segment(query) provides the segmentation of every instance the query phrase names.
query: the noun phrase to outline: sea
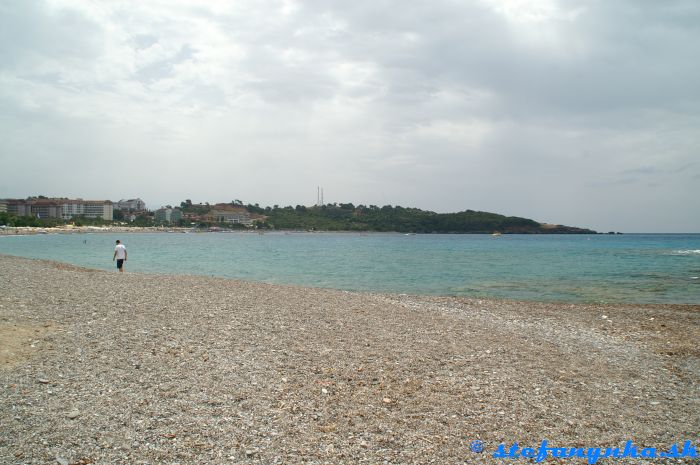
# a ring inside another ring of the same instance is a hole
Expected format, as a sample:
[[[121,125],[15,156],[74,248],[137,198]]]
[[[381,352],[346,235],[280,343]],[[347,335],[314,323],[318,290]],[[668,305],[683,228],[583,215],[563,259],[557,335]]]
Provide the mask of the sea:
[[[128,249],[127,272],[204,275],[270,283],[289,284],[356,291],[584,303],[647,303],[700,304],[700,234],[546,235],[473,235],[369,233],[269,232],[214,232],[110,233],[89,233],[0,236],[0,254],[54,260],[91,268],[117,271],[112,259],[115,239],[120,239]]]

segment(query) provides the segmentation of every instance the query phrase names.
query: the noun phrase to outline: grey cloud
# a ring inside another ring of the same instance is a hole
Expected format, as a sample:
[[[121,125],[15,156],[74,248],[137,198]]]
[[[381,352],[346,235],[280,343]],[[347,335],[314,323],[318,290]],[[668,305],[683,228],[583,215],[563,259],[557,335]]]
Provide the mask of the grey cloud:
[[[648,165],[624,170],[619,173],[621,175],[647,176],[662,175],[676,175],[685,173],[690,169],[698,164],[696,162],[692,162],[680,164],[673,162],[670,165],[665,163],[664,167]]]
[[[699,7],[694,1],[670,5],[666,2],[564,2],[565,6],[582,10],[575,22],[558,24],[557,31],[573,43],[580,42],[584,52],[567,51],[567,43],[562,44],[564,56],[528,46],[510,29],[503,19],[475,4],[451,4],[420,2],[407,9],[394,2],[336,3],[326,9],[342,24],[346,24],[348,32],[328,44],[358,59],[369,59],[381,64],[390,87],[399,94],[409,92],[414,85],[419,94],[426,81],[436,87],[447,84],[469,88],[489,89],[511,102],[509,110],[515,118],[533,118],[539,114],[584,115],[595,117],[622,109],[628,111],[649,108],[669,108],[677,110],[692,101],[696,110],[699,98],[692,82],[698,82],[699,67],[693,59],[697,29],[688,17],[700,18]],[[323,11],[323,3],[304,3],[310,11]],[[406,34],[414,34],[415,42],[406,39]]]
[[[192,59],[194,56],[194,51],[189,44],[185,44],[172,56],[149,64],[137,70],[135,78],[144,84],[148,84],[158,80],[172,76],[175,66]]]
[[[658,174],[659,172],[658,168],[651,166],[647,166],[643,167],[625,170],[619,173],[622,175],[651,175]]]
[[[158,37],[154,35],[150,34],[136,34],[133,38],[135,44],[137,49],[146,49],[157,43],[158,43]]]
[[[3,69],[9,69],[27,62],[37,64],[44,60],[89,59],[100,53],[102,29],[92,21],[74,10],[65,10],[49,11],[45,2],[37,0],[30,0],[19,2],[3,2],[0,6],[0,64]]]
[[[95,187],[79,178],[111,164],[113,157],[125,157],[147,174],[169,162],[189,169],[175,170],[168,185],[157,186],[145,176],[129,181],[129,193],[144,190],[155,204],[178,203],[178,179],[187,179],[191,197],[212,201],[231,199],[225,173],[245,166],[253,175],[237,179],[235,195],[262,203],[308,203],[302,193],[326,182],[327,194],[339,201],[404,204],[440,211],[474,208],[607,230],[626,230],[624,224],[615,224],[615,209],[625,208],[636,227],[654,216],[628,199],[649,199],[649,185],[656,192],[654,204],[668,213],[674,199],[699,195],[696,170],[700,69],[695,58],[700,32],[700,5],[695,1],[552,1],[562,15],[539,23],[519,23],[479,1],[333,1],[307,0],[288,8],[276,1],[208,5],[198,2],[157,9],[150,4],[124,2],[99,19],[82,12],[80,1],[61,6],[60,2],[5,2],[0,4],[0,135],[0,160],[4,166],[19,168],[18,156],[26,160],[58,160],[50,166],[60,172],[62,163],[86,164],[72,179],[78,186]],[[28,195],[42,190],[51,173],[35,171],[34,176],[19,176],[4,195]],[[213,166],[222,182],[197,184],[195,173],[209,178]],[[69,72],[75,67],[85,70],[77,79]],[[676,224],[687,226],[687,217],[678,217]],[[265,171],[262,181],[253,174]]]

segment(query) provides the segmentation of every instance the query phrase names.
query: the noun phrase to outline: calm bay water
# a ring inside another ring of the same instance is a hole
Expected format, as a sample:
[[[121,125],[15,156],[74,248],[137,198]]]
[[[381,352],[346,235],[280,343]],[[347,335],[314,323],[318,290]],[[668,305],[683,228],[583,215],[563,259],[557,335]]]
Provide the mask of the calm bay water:
[[[138,233],[124,234],[96,233],[92,234],[56,234],[0,237],[0,253],[35,258],[50,259],[92,268],[116,270],[112,258],[115,239],[121,239],[128,249],[127,272],[144,272],[206,275],[276,283],[295,284],[351,290],[405,293],[493,297],[527,300],[580,302],[700,303],[700,234],[558,235],[505,235],[498,237],[483,235],[423,235],[336,233]]]

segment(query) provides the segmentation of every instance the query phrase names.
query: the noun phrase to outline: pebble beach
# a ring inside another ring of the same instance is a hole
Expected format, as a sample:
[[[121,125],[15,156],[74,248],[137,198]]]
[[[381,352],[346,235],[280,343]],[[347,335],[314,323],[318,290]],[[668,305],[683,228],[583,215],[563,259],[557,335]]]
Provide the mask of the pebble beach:
[[[537,447],[543,439],[558,447],[621,447],[630,439],[638,446],[664,449],[691,440],[700,451],[700,305],[608,305],[522,302],[485,299],[365,293],[238,281],[218,278],[130,273],[98,271],[61,263],[0,255],[0,464],[381,464],[533,463],[528,459],[506,460],[492,457],[499,444]],[[653,461],[624,458],[598,462],[639,464]],[[549,459],[546,463],[585,463],[584,459]],[[485,450],[477,453],[469,447],[478,440]],[[697,459],[673,459],[672,463],[697,463]]]

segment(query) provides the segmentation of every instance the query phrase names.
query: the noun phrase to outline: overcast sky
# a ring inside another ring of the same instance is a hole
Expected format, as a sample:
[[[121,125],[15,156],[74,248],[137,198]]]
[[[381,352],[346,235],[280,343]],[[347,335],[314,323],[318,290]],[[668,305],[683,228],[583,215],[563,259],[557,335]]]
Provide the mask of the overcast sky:
[[[412,206],[439,212],[480,210],[605,231],[646,232],[700,232],[700,1],[613,0],[445,0],[295,1],[291,0],[175,1],[0,0],[0,197],[61,196],[116,200],[140,196],[151,209],[189,199],[195,202],[229,202],[235,199],[263,205],[314,205],[318,186],[323,186],[326,202]]]

